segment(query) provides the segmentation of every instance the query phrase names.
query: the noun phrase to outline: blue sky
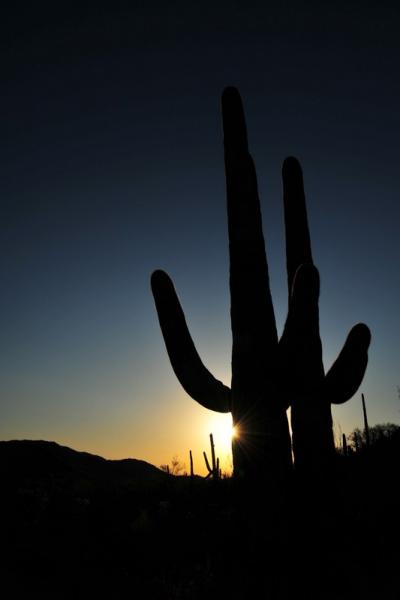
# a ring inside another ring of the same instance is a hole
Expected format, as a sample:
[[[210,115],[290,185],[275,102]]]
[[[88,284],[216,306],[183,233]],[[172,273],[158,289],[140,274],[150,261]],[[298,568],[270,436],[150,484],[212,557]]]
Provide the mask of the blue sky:
[[[226,84],[239,87],[246,109],[251,151],[257,168],[272,289],[278,327],[281,332],[286,313],[286,283],[280,173],[283,159],[290,154],[298,157],[303,166],[314,257],[321,274],[320,316],[325,366],[330,367],[352,325],[363,320],[372,330],[369,366],[361,389],[348,404],[334,409],[334,422],[346,433],[362,423],[360,391],[366,394],[370,423],[400,420],[398,358],[399,306],[399,216],[398,147],[400,84],[396,77],[399,55],[399,9],[386,2],[372,9],[360,3],[310,4],[306,10],[291,2],[265,8],[265,3],[205,3],[202,11],[178,2],[170,5],[135,3],[136,8],[73,12],[10,14],[3,24],[1,51],[5,67],[2,72],[0,276],[1,378],[0,438],[52,439],[76,448],[114,457],[136,456],[158,464],[177,454],[184,458],[191,446],[199,453],[206,448],[213,415],[195,404],[181,389],[168,362],[150,291],[149,276],[156,267],[166,269],[174,280],[199,351],[207,366],[227,384],[230,380],[230,342],[227,235],[220,107],[220,95]]]

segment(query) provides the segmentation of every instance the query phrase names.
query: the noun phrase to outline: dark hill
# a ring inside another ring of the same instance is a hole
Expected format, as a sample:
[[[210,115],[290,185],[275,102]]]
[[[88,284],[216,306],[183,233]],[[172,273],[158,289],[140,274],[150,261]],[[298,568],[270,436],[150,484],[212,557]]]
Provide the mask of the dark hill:
[[[73,479],[84,479],[92,482],[127,483],[156,483],[164,481],[168,477],[163,471],[144,461],[134,459],[110,460],[85,452],[79,452],[56,443],[47,441],[13,440],[13,441],[0,441],[0,475],[3,481],[7,479],[31,480],[51,477]]]
[[[375,598],[398,600],[398,578],[400,526],[398,481],[400,440],[394,437],[347,456],[338,455],[338,462],[317,480],[298,475],[278,502],[268,489],[255,496],[248,488],[230,479],[218,481],[169,476],[148,463],[136,460],[111,461],[49,442],[29,441],[0,442],[0,576],[3,590],[11,587],[13,594],[2,594],[6,598],[49,598],[53,599],[105,596],[115,599],[133,597],[137,599],[183,600],[263,598],[274,600],[306,598],[324,600],[353,600]]]

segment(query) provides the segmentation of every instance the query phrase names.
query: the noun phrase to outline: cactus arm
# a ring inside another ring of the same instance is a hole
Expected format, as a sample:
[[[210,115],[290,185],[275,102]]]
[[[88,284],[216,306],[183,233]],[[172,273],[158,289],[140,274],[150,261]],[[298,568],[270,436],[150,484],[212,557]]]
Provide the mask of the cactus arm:
[[[308,387],[311,380],[320,385],[324,378],[321,341],[319,334],[319,312],[318,308],[319,290],[319,272],[313,264],[305,264],[298,268],[293,281],[291,295],[289,299],[289,309],[282,336],[279,342],[279,363],[281,371],[280,377],[283,403],[286,409],[292,404],[299,393],[303,394]],[[287,377],[287,372],[291,373],[291,377]]]
[[[319,387],[324,376],[322,357],[322,348],[319,330],[319,297],[320,285],[318,269],[313,265],[312,254],[304,190],[302,170],[298,161],[293,157],[287,157],[284,162],[282,169],[287,275],[289,300],[288,316],[285,325],[283,334],[279,344],[282,361],[297,383],[297,388],[303,390],[307,387],[309,392],[315,391]]]
[[[284,160],[282,171],[284,213],[286,248],[286,258],[289,301],[291,296],[293,284],[296,272],[301,264],[313,263],[312,256],[311,245],[304,190],[302,169],[298,161],[293,157],[289,157]]]
[[[360,384],[366,368],[369,331],[365,326],[358,326],[352,332],[331,371],[325,377],[322,359],[322,349],[319,331],[319,274],[313,264],[301,167],[295,158],[287,158],[284,163],[282,171],[284,204],[289,305],[288,316],[279,346],[280,363],[283,373],[290,373],[290,378],[281,377],[284,404],[291,405],[292,442],[296,467],[320,470],[334,455],[334,442],[332,428],[331,403],[345,402],[354,394]]]
[[[242,103],[238,91],[234,88],[226,88],[222,96],[222,112],[223,120],[229,239],[230,268],[231,319],[233,341],[232,356],[232,381],[236,380],[241,388],[264,378],[266,373],[271,371],[278,341],[271,295],[269,285],[269,279],[255,169],[252,159],[248,151],[247,134]]]
[[[206,408],[219,412],[230,412],[230,389],[212,375],[203,364],[198,354],[188,329],[183,311],[171,280],[165,272],[158,270],[152,274],[151,283],[160,325],[170,360],[174,371],[183,388],[196,401]]]
[[[369,329],[364,323],[359,323],[352,328],[340,353],[325,377],[324,386],[325,394],[331,403],[336,404],[341,404],[347,401],[355,394],[361,383],[367,366],[368,358],[367,353],[371,338],[371,334]]]
[[[308,393],[319,388],[324,377],[324,372],[322,358],[322,347],[319,332],[319,311],[318,307],[319,293],[319,272],[313,264],[303,264],[297,270],[293,282],[288,315],[279,345],[280,361],[291,374],[291,383],[296,382],[295,386],[300,393],[306,389]]]
[[[282,170],[285,222],[287,269],[289,293],[289,312],[283,335],[280,341],[280,347],[283,357],[290,362],[290,355],[292,355],[292,369],[295,369],[295,362],[298,361],[298,369],[303,370],[309,381],[313,380],[317,385],[319,377],[315,380],[315,375],[322,372],[322,353],[319,335],[318,312],[319,281],[318,271],[312,272],[312,255],[305,200],[302,171],[299,163],[295,158],[289,157],[284,162]],[[322,395],[329,403],[340,404],[351,398],[357,390],[364,375],[368,359],[367,352],[370,341],[370,331],[366,325],[358,324],[351,331],[342,350],[324,380]],[[307,354],[311,355],[309,350],[314,347],[314,364],[317,371],[311,374],[306,367]]]
[[[208,476],[207,474],[206,479],[211,476],[213,472],[209,463],[207,455],[205,451],[203,451],[203,456],[205,461],[206,467],[208,471]]]

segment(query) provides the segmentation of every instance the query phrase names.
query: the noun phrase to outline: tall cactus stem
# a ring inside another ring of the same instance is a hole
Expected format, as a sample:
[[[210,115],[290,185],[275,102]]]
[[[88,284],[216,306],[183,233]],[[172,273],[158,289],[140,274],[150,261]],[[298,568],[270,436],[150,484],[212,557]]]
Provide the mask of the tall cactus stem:
[[[193,478],[194,476],[193,459],[192,452],[190,449],[189,453],[190,463],[190,477]]]
[[[212,469],[214,474],[216,471],[216,466],[215,447],[213,438],[213,434],[211,432],[210,435],[210,439],[211,451]]]
[[[364,421],[364,429],[366,446],[368,449],[370,445],[369,427],[368,423],[366,406],[364,394],[362,392],[361,396],[362,400],[363,415]]]
[[[347,445],[347,441],[346,436],[343,432],[342,437],[342,445],[343,455],[346,456],[347,456],[348,452]]]

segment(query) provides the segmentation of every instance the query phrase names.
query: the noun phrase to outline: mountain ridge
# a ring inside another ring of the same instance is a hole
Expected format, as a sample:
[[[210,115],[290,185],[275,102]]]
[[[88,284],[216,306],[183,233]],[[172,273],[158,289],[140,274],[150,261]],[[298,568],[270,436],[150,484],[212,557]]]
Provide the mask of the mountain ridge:
[[[0,474],[5,475],[17,474],[21,476],[60,475],[69,475],[84,476],[90,479],[123,480],[128,481],[163,480],[168,476],[160,469],[143,460],[133,458],[117,459],[107,459],[98,455],[64,446],[54,441],[42,440],[24,440],[16,440],[0,441]]]

